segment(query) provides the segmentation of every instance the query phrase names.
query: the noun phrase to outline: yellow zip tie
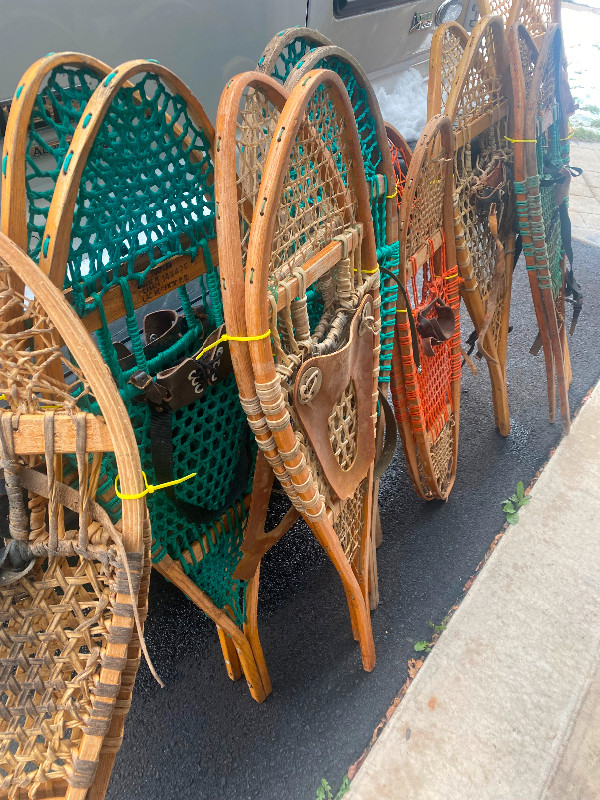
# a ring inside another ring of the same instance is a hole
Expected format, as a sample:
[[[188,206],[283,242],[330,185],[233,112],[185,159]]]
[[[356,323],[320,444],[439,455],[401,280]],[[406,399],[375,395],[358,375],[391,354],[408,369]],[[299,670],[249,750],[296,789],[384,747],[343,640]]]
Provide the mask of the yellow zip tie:
[[[197,473],[195,472],[181,478],[157,485],[148,484],[146,474],[142,472],[143,477],[146,488],[143,492],[135,494],[125,495],[120,493],[117,487],[117,484],[119,477],[118,473],[115,479],[115,492],[118,498],[122,500],[131,500],[140,499],[147,495],[159,490],[167,488],[181,483],[195,477]]]
[[[200,359],[204,354],[215,347],[222,342],[229,341],[234,341],[245,342],[263,340],[272,334],[269,328],[265,333],[255,336],[236,336],[225,334],[218,338],[216,341],[202,349],[196,357],[196,360]]]
[[[401,309],[397,308],[395,311],[397,312],[395,313],[408,313],[408,310],[406,309]]]
[[[446,281],[447,280],[453,279],[457,277],[458,277],[458,270],[457,272],[447,276],[445,276]]]
[[[388,195],[387,194],[386,199],[392,199],[397,196],[398,192],[398,189],[397,186],[395,191],[392,195]]]
[[[360,269],[361,273],[368,274],[373,274],[378,271],[380,267],[378,263],[375,269],[370,270],[364,269]],[[354,272],[358,272],[358,271],[355,267]]]
[[[575,135],[575,131],[572,131],[568,136],[560,139],[560,141],[566,141],[570,139]]]
[[[41,406],[42,410],[60,409],[63,406],[59,405],[43,405],[45,406]],[[1,394],[0,397],[0,401],[4,401],[8,402],[8,399],[5,394]]]
[[[520,140],[511,138],[507,136],[504,136],[505,139],[510,142],[514,144],[515,143],[537,143],[537,139]]]

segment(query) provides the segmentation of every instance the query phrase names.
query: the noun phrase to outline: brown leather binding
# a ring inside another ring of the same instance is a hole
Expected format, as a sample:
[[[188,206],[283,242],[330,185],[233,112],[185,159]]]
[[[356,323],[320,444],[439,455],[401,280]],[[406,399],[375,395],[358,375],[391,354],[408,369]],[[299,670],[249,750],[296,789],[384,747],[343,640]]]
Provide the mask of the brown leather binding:
[[[154,380],[143,370],[136,371],[128,381],[145,393],[149,401],[155,405],[167,408],[172,411],[187,406],[201,398],[207,387],[224,379],[232,370],[232,366],[227,342],[222,342],[206,352],[199,360],[195,357],[185,359],[175,366],[159,372]],[[226,332],[223,324],[208,336],[203,343],[203,348],[217,341]]]
[[[367,321],[373,310],[373,297],[367,294],[355,314],[351,323],[348,343],[337,352],[309,359],[299,371],[294,388],[294,403],[301,423],[317,456],[329,483],[338,497],[343,500],[351,497],[360,482],[365,476],[375,457],[375,439],[372,413],[372,382],[374,334]],[[342,468],[334,452],[329,430],[329,420],[341,396],[352,383],[355,397],[356,409],[356,429],[353,434],[356,438],[356,457],[348,469]],[[303,392],[308,378],[313,384],[312,391]]]
[[[424,356],[433,357],[435,354],[434,347],[450,339],[454,332],[456,323],[456,317],[453,309],[442,301],[439,297],[435,297],[426,307],[419,312],[416,324],[417,332],[421,337]],[[428,315],[433,312],[434,316],[428,317]]]

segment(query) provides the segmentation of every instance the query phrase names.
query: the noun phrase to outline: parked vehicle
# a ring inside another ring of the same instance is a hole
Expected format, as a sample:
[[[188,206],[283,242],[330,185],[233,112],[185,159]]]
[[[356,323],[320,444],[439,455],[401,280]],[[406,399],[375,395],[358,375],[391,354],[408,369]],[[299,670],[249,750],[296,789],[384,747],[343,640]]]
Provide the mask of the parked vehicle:
[[[296,25],[315,28],[355,56],[376,86],[393,87],[399,73],[414,65],[425,75],[433,27],[451,19],[457,19],[470,31],[478,15],[476,0],[330,0],[269,0],[246,2],[239,0],[108,0],[92,6],[73,0],[29,0],[17,3],[12,0],[0,0],[0,51],[3,55],[0,77],[0,136],[3,135],[12,95],[25,68],[49,51],[71,51],[89,53],[109,64],[118,64],[133,58],[155,58],[181,76],[201,100],[209,116],[214,120],[219,97],[226,82],[237,73],[254,68],[265,45],[277,31]]]

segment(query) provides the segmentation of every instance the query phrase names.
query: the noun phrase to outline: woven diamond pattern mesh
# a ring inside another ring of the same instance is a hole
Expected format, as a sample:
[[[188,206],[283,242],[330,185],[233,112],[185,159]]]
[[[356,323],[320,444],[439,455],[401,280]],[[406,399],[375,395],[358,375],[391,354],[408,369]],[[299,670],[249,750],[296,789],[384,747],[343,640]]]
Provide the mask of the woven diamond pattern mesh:
[[[211,262],[208,241],[215,237],[214,218],[213,168],[208,138],[182,99],[158,76],[145,73],[130,86],[121,88],[110,105],[87,158],[77,196],[65,286],[73,290],[73,302],[81,315],[95,308],[103,313],[103,298],[108,290],[119,286],[128,312],[126,322],[136,366],[123,370],[117,359],[107,324],[98,331],[98,344],[130,413],[148,482],[156,483],[150,443],[150,412],[140,393],[128,380],[138,368],[153,376],[197,352],[205,332],[191,305],[197,301],[207,316],[209,330],[223,321],[218,275]],[[232,579],[233,572],[240,558],[240,545],[246,518],[245,510],[229,511],[228,524],[216,524],[233,484],[235,468],[249,442],[244,413],[239,402],[233,374],[208,389],[200,401],[172,413],[173,469],[175,479],[196,471],[196,477],[174,487],[174,498],[215,512],[215,520],[208,524],[189,521],[164,491],[148,496],[153,536],[153,559],[160,560],[167,552],[219,607],[227,610],[238,625],[245,621],[244,598],[245,583]],[[193,258],[202,249],[208,270],[190,291],[184,286],[178,290],[187,329],[178,342],[147,361],[131,297],[130,281],[142,286],[152,266],[168,258],[186,254]],[[104,471],[105,489],[115,480],[114,470]]]
[[[26,159],[26,182],[28,229],[28,253],[35,261],[39,258],[42,238],[49,208],[57,178],[68,151],[72,136],[87,102],[101,79],[94,71],[83,67],[73,67],[62,65],[52,70],[37,97],[33,110],[32,119],[27,136]]]

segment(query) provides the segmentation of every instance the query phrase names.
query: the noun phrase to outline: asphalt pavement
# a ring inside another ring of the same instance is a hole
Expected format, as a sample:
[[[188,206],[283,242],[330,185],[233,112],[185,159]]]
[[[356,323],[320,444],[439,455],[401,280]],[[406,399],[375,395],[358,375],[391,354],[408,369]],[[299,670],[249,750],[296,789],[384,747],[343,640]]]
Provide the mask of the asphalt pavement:
[[[503,440],[494,428],[487,366],[481,362],[478,378],[463,370],[458,475],[448,503],[420,501],[411,488],[400,449],[382,481],[380,504],[384,540],[378,551],[380,606],[372,615],[377,664],[372,674],[362,671],[358,646],[352,638],[345,597],[335,571],[306,528],[296,525],[262,561],[259,616],[261,638],[274,692],[261,706],[252,701],[244,682],[232,683],[226,676],[215,628],[199,609],[157,573],[153,573],[146,638],[154,662],[167,687],[161,690],[144,664],[140,667],[131,709],[107,797],[112,800],[313,800],[323,777],[336,789],[351,764],[359,757],[405,679],[407,660],[414,656],[413,643],[429,637],[428,620],[439,622],[462,595],[464,586],[505,521],[501,505],[520,479],[528,484],[561,438],[561,424],[548,424],[543,356],[528,354],[537,330],[525,270],[521,262],[515,272],[508,363],[512,432]],[[600,305],[599,249],[574,241],[576,275],[585,292],[584,310],[570,344],[573,375],[570,397],[573,412],[600,375],[600,351],[596,342]],[[489,626],[502,625],[501,609],[490,610]],[[463,330],[464,338],[472,331],[467,318]]]
[[[355,776],[346,800],[598,800],[600,785],[600,540],[597,529],[600,518],[600,387],[597,383],[574,420],[570,434],[564,437],[532,488],[518,518],[499,539],[465,597]],[[489,624],[493,612],[501,616],[502,624]]]

